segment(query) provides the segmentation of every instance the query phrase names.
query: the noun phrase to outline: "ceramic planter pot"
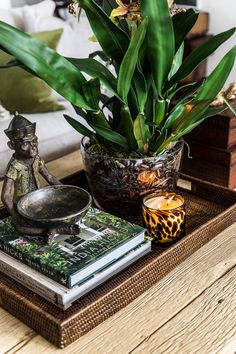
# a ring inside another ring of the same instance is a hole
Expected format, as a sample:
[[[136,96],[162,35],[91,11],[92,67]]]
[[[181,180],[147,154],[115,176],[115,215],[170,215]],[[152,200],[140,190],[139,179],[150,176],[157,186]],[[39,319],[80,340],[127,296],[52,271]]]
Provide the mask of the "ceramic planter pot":
[[[119,158],[111,157],[89,150],[90,143],[88,138],[83,138],[81,148],[86,174],[91,192],[97,207],[123,218],[133,219],[141,216],[141,207],[143,198],[148,194],[163,191],[172,191],[175,189],[181,164],[183,149],[183,140],[179,141],[173,148],[156,157],[132,158]]]

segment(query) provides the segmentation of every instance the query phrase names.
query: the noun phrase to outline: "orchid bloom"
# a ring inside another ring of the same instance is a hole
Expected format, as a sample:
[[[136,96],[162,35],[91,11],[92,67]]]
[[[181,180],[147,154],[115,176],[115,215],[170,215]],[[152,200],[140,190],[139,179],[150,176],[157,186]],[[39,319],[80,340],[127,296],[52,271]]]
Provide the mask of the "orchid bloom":
[[[139,1],[135,1],[131,0],[129,4],[125,3],[122,2],[125,0],[115,0],[118,5],[118,7],[117,8],[112,10],[111,15],[112,18],[119,17],[127,16],[130,19],[136,19],[137,15],[140,14],[140,5]],[[168,0],[168,5],[171,10],[171,8],[174,2],[174,0]],[[136,13],[136,17],[135,16]]]
[[[140,7],[138,1],[130,2],[130,4],[125,4],[120,0],[116,0],[117,5],[118,3],[118,8],[112,10],[111,15],[111,17],[115,17],[124,16],[128,14],[128,13],[133,11],[135,12],[140,10]]]

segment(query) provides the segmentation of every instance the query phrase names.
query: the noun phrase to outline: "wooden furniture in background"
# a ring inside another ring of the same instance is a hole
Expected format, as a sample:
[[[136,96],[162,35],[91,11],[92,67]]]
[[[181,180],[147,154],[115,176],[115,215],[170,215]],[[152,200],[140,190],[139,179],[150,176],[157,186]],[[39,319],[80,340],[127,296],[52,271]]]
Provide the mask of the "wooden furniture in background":
[[[182,171],[187,174],[210,182],[225,186],[232,189],[236,188],[236,116],[231,111],[227,110],[227,111],[207,119],[190,133],[186,136],[186,140],[189,145],[191,158],[187,157],[188,152],[186,148],[183,162]],[[236,108],[236,101],[233,107]]]

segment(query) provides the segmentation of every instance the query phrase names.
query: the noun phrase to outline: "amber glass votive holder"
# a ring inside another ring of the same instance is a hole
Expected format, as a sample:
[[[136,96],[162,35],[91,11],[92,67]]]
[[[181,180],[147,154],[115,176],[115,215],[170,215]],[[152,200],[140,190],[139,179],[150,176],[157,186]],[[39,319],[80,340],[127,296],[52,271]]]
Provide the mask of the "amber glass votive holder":
[[[185,218],[186,220],[185,203],[184,198],[180,195],[173,192],[157,192],[159,193],[154,193],[147,196],[143,199],[142,210],[143,217],[145,225],[147,229],[147,236],[153,240],[153,244],[159,246],[163,247],[167,247],[174,243],[180,239],[185,235]]]

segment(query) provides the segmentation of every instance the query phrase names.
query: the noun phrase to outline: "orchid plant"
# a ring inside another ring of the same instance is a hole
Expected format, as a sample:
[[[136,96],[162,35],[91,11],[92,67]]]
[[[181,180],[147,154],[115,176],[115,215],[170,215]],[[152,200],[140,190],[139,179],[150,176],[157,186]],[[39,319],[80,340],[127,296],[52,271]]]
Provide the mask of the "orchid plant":
[[[234,27],[209,39],[184,58],[184,40],[198,19],[198,12],[192,9],[184,11],[175,8],[172,0],[104,0],[102,8],[93,0],[75,0],[70,7],[71,12],[78,6],[85,11],[93,31],[102,48],[101,57],[106,59],[114,67],[115,75],[110,71],[106,62],[104,65],[93,57],[83,59],[73,58],[65,58],[28,35],[0,21],[0,47],[17,58],[5,66],[19,65],[41,78],[74,105],[76,113],[86,121],[85,126],[73,117],[64,116],[73,127],[92,141],[105,146],[119,147],[128,154],[135,153],[141,156],[154,156],[161,153],[171,145],[193,129],[205,119],[214,115],[225,109],[225,105],[218,107],[213,104],[221,91],[234,64],[236,53],[236,47],[232,48],[223,58],[209,76],[201,82],[194,82],[190,84],[182,84],[183,80],[223,43],[235,33]],[[101,84],[110,92],[105,95],[101,93]],[[226,92],[229,99],[233,94],[232,90]],[[89,79],[85,78],[84,74],[90,75]]]

